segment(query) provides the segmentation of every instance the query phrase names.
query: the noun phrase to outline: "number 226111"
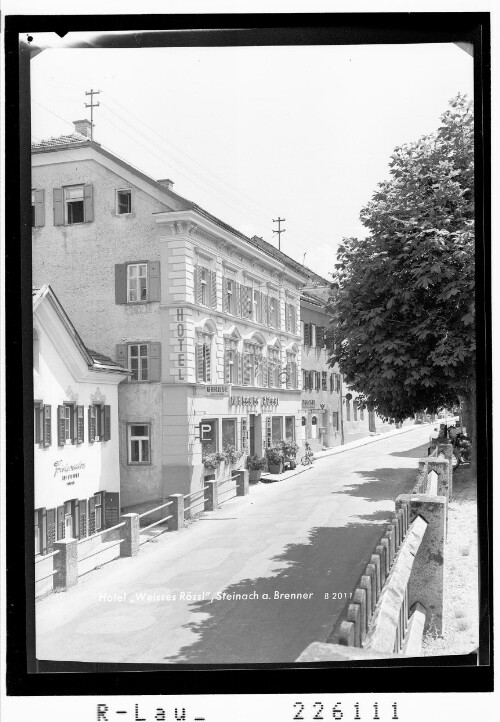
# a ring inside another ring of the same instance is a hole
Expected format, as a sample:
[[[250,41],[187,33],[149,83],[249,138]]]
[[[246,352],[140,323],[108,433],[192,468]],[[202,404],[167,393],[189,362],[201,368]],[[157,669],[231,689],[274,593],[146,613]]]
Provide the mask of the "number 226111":
[[[393,716],[380,716],[382,711],[378,702],[375,702],[371,705],[367,706],[361,710],[361,705],[357,702],[351,706],[344,703],[344,708],[341,702],[337,702],[333,707],[327,706],[320,702],[316,702],[312,704],[312,709],[307,710],[305,705],[301,702],[296,702],[294,705],[295,714],[292,719],[302,721],[309,722],[309,720],[334,720],[359,721],[364,720],[367,722],[370,720],[399,720],[397,703],[395,702],[390,705],[390,712]]]

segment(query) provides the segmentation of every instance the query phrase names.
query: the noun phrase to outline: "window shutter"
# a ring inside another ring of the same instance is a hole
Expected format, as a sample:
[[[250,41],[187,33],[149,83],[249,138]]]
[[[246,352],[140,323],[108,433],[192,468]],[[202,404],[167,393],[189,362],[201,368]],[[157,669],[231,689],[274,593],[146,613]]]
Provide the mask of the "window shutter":
[[[127,348],[127,344],[117,344],[116,347],[116,359],[119,364],[125,368],[128,368]]]
[[[63,188],[53,188],[53,204],[54,224],[55,226],[64,225],[64,216],[63,193]]]
[[[106,492],[105,497],[105,527],[107,528],[112,527],[119,523],[119,515],[120,509],[119,496],[119,492]]]
[[[311,324],[309,323],[305,323],[304,326],[304,346],[309,347],[311,346]]]
[[[266,325],[269,325],[269,299],[267,295],[263,294],[262,295],[262,323]]]
[[[63,504],[62,506],[57,507],[57,540],[64,539],[65,534],[64,511],[65,508]]]
[[[127,264],[115,264],[115,304],[123,304],[127,303]]]
[[[199,304],[198,295],[198,289],[202,290],[201,289],[198,276],[198,265],[194,265],[193,282],[193,302],[197,304],[198,302]]]
[[[242,384],[242,356],[240,352],[236,352],[235,356],[236,374],[236,381],[237,385],[241,386]]]
[[[268,359],[265,357],[261,357],[261,386],[264,387],[268,387],[269,383],[268,376]]]
[[[46,554],[51,553],[53,550],[54,543],[56,540],[56,508],[46,510]]]
[[[104,405],[104,441],[107,441],[111,439],[111,422],[110,405]]]
[[[43,188],[35,191],[35,227],[45,226],[45,215],[44,192]]]
[[[230,365],[229,363],[231,351],[225,349],[224,354],[224,375],[225,383],[228,384],[231,382],[230,375]]]
[[[149,344],[150,365],[150,369],[149,380],[153,382],[161,381],[161,343],[157,342]]]
[[[93,496],[88,499],[88,535],[90,536],[95,533],[96,529],[95,499],[95,496]]]
[[[148,301],[160,301],[160,265],[159,261],[150,261],[148,264]]]
[[[319,348],[323,348],[324,344],[324,327],[320,326],[316,326],[316,346]]]
[[[254,320],[258,323],[261,323],[262,319],[262,295],[261,293],[257,291],[257,316]]]
[[[79,535],[78,533],[79,538],[83,538],[87,536],[87,500],[80,499],[78,506],[79,522],[78,527]]]
[[[229,303],[228,296],[228,279],[224,277],[223,280],[223,309],[226,313],[230,313]]]
[[[296,309],[294,305],[290,305],[289,313],[290,321],[290,332],[294,334],[296,333]]]
[[[51,405],[43,405],[43,425],[42,436],[43,446],[47,447],[51,445]]]
[[[85,184],[84,189],[84,218],[85,222],[90,222],[94,220],[93,197],[93,188],[92,184]]]
[[[251,383],[252,375],[251,373],[252,359],[253,354],[247,353],[243,353],[243,385],[248,387]]]
[[[42,556],[47,553],[47,517],[46,508],[41,508],[40,513],[39,524],[41,524],[41,531],[42,529],[41,538],[41,543],[40,547]]]
[[[235,315],[240,317],[242,316],[241,301],[241,287],[238,282],[234,282],[235,310]]]
[[[204,344],[203,347],[204,351],[203,351],[205,359],[205,376],[204,380],[210,383],[211,379],[211,344]]]
[[[286,366],[286,388],[292,388],[292,380],[291,373],[292,375],[291,363],[290,361],[287,361]]]
[[[58,422],[57,424],[58,434],[58,446],[65,446],[65,425],[64,410],[64,406],[58,405],[58,412],[57,418]]]
[[[285,303],[285,329],[288,333],[290,330],[290,305],[287,303]]]
[[[195,288],[196,292],[195,297],[195,303],[201,304],[202,298],[202,267],[198,265],[195,268],[195,279],[196,277]]]
[[[95,416],[96,412],[96,407],[91,405],[88,409],[88,424],[89,442],[94,444],[96,433],[96,420]]]
[[[196,378],[197,382],[203,382],[203,348],[204,348],[203,344],[197,343],[195,348],[196,364]]]
[[[77,413],[76,418],[76,440],[77,444],[84,443],[84,406],[76,406]]]
[[[211,305],[212,308],[215,309],[217,308],[217,276],[216,271],[210,271],[211,287],[210,291]]]
[[[76,445],[77,441],[77,420],[78,422],[77,413],[77,406],[73,405],[71,409],[71,419],[70,423],[71,443]]]

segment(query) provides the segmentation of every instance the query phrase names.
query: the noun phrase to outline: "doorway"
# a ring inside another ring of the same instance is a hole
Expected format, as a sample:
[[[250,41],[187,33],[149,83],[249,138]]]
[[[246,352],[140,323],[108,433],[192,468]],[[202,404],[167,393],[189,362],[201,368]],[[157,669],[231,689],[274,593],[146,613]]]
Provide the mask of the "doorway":
[[[251,456],[255,455],[255,415],[250,413],[249,418],[249,448]]]

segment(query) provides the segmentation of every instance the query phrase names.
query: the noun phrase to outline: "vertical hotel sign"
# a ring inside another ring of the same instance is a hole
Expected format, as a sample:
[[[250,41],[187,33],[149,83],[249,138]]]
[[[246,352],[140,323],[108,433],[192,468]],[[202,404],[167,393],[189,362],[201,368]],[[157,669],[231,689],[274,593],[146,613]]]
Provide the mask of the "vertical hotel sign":
[[[173,374],[176,382],[183,382],[187,380],[186,370],[186,345],[187,347],[186,333],[185,312],[183,308],[177,308],[174,327],[174,340],[173,349],[175,357],[174,364],[174,370]]]

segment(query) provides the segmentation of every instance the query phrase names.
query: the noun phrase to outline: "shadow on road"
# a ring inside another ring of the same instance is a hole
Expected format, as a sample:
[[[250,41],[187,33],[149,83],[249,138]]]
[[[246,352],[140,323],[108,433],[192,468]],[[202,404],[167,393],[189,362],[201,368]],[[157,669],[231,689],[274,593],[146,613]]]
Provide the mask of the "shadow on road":
[[[429,444],[427,443],[420,446],[407,450],[400,452],[392,452],[389,456],[412,458],[418,458],[427,457],[427,455]]]
[[[338,528],[316,527],[310,533],[308,543],[288,544],[282,553],[272,558],[278,567],[285,567],[270,577],[248,578],[224,588],[226,595],[253,594],[254,598],[245,600],[227,599],[195,602],[190,607],[191,612],[199,615],[198,620],[183,626],[198,635],[198,640],[181,648],[178,653],[163,658],[170,663],[266,663],[293,662],[308,644],[314,641],[325,641],[356,585],[374,547],[383,534],[379,524],[366,522]],[[275,599],[275,593],[314,593],[311,599]]]
[[[360,477],[366,479],[358,484],[348,485],[344,486],[337,491],[331,493],[335,495],[343,495],[345,494],[363,498],[368,501],[383,501],[394,502],[397,496],[404,493],[410,493],[414,485],[416,474],[416,468],[379,468],[368,471],[356,471],[355,473]]]

